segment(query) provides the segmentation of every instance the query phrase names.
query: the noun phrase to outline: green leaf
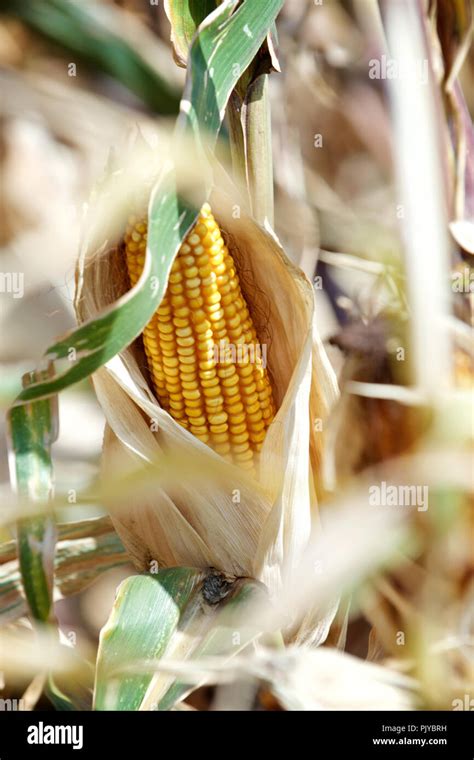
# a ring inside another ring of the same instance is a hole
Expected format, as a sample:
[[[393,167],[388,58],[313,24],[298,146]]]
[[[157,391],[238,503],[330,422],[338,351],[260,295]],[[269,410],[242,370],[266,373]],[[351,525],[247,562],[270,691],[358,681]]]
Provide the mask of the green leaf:
[[[50,497],[52,489],[52,476],[51,445],[57,436],[57,406],[51,398],[12,408],[9,417],[10,443],[15,455],[12,459],[12,479],[19,496],[35,501],[46,501]],[[18,552],[23,586],[30,611],[34,618],[44,622],[48,620],[52,605],[52,592],[54,568],[55,526],[53,518],[48,515],[19,521],[17,528]],[[35,378],[35,373],[24,377],[25,384]]]
[[[188,568],[164,569],[156,574],[136,576],[127,579],[120,585],[111,615],[108,622],[101,632],[96,672],[94,706],[95,710],[138,710],[152,678],[152,674],[124,672],[125,667],[139,660],[153,660],[159,658],[164,652],[179,623],[181,614],[196,587],[203,578],[202,571]]]
[[[171,38],[173,45],[176,62],[182,67],[186,67],[188,58],[188,54],[195,34],[199,25],[210,13],[216,9],[216,4],[215,0],[165,0],[165,10],[171,25]]]
[[[2,5],[1,12],[17,17],[48,39],[65,48],[77,58],[113,77],[129,89],[151,108],[161,114],[168,115],[177,114],[179,106],[179,94],[140,54],[128,41],[112,31],[112,10],[106,9],[95,4],[65,0],[22,0],[21,4],[14,0],[6,0]]]

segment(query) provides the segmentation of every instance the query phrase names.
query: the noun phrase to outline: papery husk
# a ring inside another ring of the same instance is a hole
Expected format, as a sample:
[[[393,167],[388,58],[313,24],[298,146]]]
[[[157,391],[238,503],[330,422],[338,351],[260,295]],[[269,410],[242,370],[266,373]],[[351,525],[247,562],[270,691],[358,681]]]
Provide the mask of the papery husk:
[[[127,494],[126,506],[110,505],[113,523],[137,568],[146,570],[153,559],[162,567],[177,566],[214,567],[232,576],[257,578],[265,583],[271,595],[278,593],[283,578],[292,571],[317,519],[317,500],[321,490],[322,433],[314,428],[316,419],[325,420],[338,392],[335,377],[319,338],[314,319],[315,297],[311,283],[288,258],[272,233],[265,230],[242,212],[238,220],[232,217],[230,200],[216,191],[209,200],[216,219],[225,232],[261,344],[267,343],[268,368],[278,411],[264,441],[256,480],[227,462],[182,427],[159,405],[150,384],[140,339],[93,375],[94,388],[107,420],[103,451],[104,474],[113,477],[169,455],[181,457],[182,467],[176,482],[162,487],[158,481],[152,493]],[[129,288],[123,253],[112,241],[104,241],[99,251],[92,250],[86,242],[79,263],[79,290],[76,304],[78,319],[83,322],[109,306]],[[186,471],[196,458],[204,472],[207,467],[212,478],[206,483]],[[154,421],[158,432],[151,431],[150,420]],[[235,503],[235,492],[240,491],[240,503]]]

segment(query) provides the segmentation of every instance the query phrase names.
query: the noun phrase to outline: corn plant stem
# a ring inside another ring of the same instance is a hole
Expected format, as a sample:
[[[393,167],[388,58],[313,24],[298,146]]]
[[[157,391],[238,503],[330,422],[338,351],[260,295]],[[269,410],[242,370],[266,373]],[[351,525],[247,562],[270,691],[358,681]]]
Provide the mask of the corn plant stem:
[[[233,174],[235,183],[241,188],[246,188],[246,159],[245,142],[242,121],[242,101],[238,93],[234,91],[231,96],[228,105],[227,112],[230,146]]]
[[[244,109],[244,128],[246,147],[247,171],[247,178],[253,216],[261,225],[267,220],[273,227],[274,219],[273,173],[270,104],[268,86],[268,74],[262,74],[255,79],[248,88]]]

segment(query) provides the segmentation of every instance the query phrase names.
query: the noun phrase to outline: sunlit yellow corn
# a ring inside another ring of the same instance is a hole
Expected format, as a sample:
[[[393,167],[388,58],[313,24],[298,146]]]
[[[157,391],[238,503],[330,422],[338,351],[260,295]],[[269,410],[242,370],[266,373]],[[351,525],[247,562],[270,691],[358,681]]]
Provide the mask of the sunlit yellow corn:
[[[195,225],[183,243],[173,264],[167,290],[159,308],[144,330],[143,339],[151,375],[160,404],[180,424],[223,456],[247,469],[253,469],[255,452],[259,451],[275,412],[271,386],[259,346],[255,329],[242,293],[234,262],[208,204],[205,204]],[[147,226],[145,221],[130,217],[124,240],[127,264],[131,285],[136,283],[143,269],[146,248]]]

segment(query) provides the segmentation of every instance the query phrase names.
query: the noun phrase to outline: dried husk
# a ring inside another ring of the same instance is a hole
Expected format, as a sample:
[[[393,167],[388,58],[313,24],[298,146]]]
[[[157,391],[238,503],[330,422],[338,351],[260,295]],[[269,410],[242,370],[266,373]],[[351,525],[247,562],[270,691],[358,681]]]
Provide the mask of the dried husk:
[[[265,583],[272,596],[293,570],[317,519],[317,500],[321,490],[322,434],[316,420],[324,422],[337,395],[337,382],[318,335],[314,317],[315,295],[310,281],[291,262],[271,232],[264,229],[242,212],[239,219],[233,217],[231,201],[222,193],[215,192],[209,201],[236,261],[241,283],[261,344],[267,343],[267,363],[278,411],[263,444],[256,480],[227,462],[175,422],[159,405],[149,381],[140,339],[99,370],[93,377],[95,390],[107,420],[103,451],[103,467],[105,476],[121,475],[169,456],[180,462],[179,477],[164,484],[160,479],[152,491],[127,494],[123,504],[110,504],[113,523],[136,566],[144,571],[154,560],[162,567],[179,566],[214,567],[232,576],[257,578]],[[80,322],[90,319],[117,300],[129,287],[121,245],[105,239],[98,250],[96,242],[85,241],[78,269],[77,315]],[[196,481],[195,468],[210,475]]]

